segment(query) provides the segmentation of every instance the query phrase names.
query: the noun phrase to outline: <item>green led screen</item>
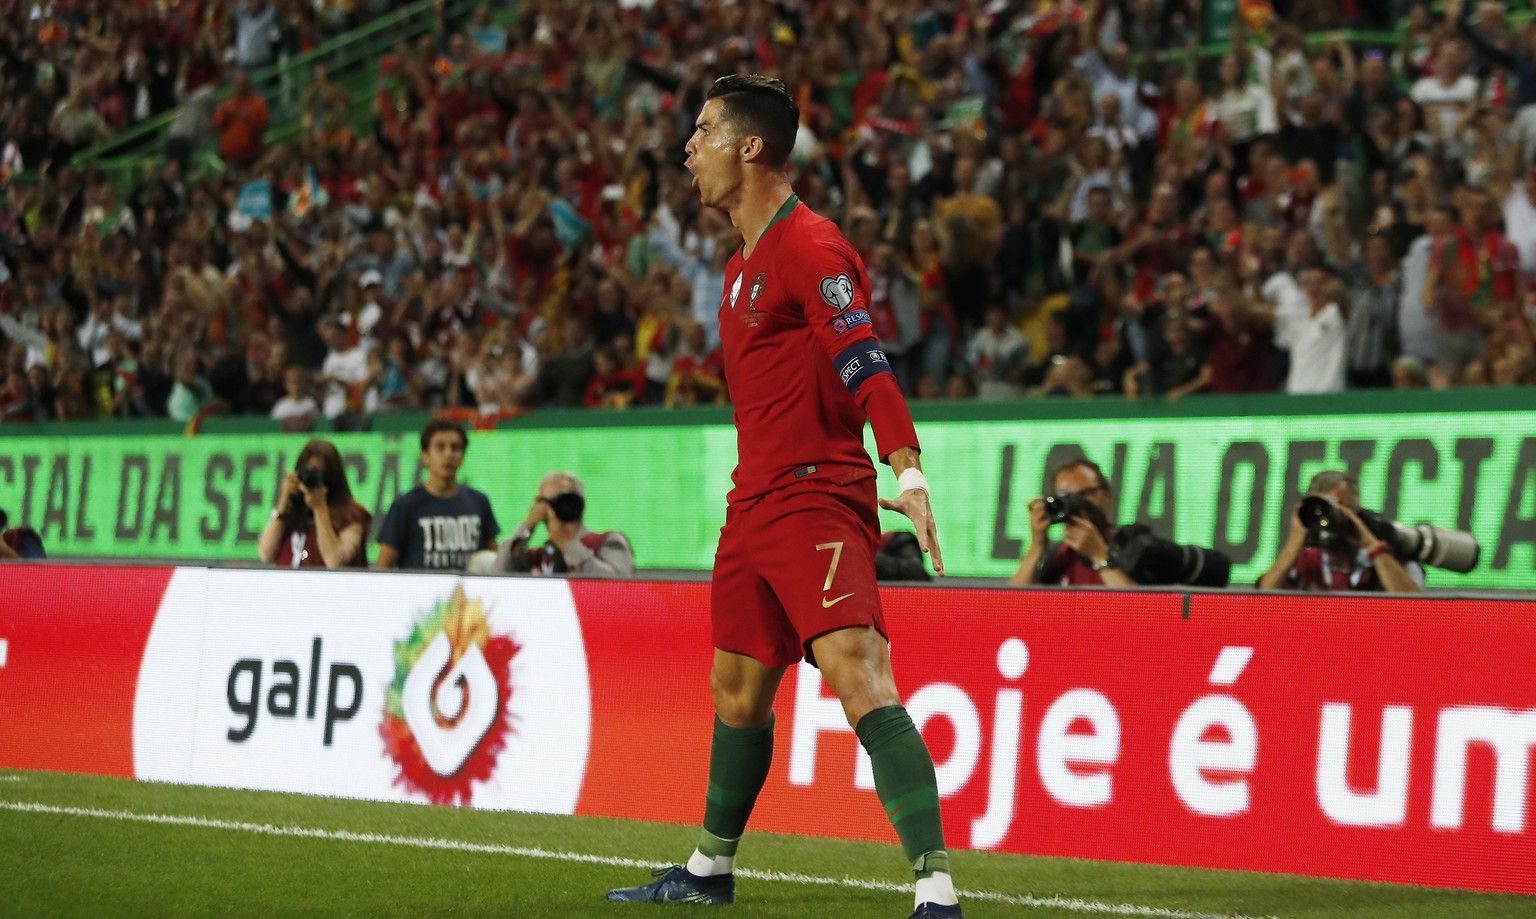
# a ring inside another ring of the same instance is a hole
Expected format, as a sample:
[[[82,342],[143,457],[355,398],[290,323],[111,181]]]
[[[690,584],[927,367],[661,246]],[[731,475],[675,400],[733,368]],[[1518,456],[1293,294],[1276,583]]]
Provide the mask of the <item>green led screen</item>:
[[[918,425],[947,567],[954,575],[1006,577],[1028,539],[1025,502],[1042,491],[1046,468],[1080,449],[1102,466],[1117,486],[1120,521],[1141,520],[1178,541],[1219,548],[1234,558],[1234,582],[1252,582],[1270,564],[1296,497],[1312,474],[1327,468],[1348,468],[1359,474],[1365,505],[1403,521],[1472,530],[1482,545],[1481,561],[1469,576],[1431,570],[1430,586],[1536,588],[1536,411],[1467,412],[1020,420],[921,420]],[[305,435],[207,434],[187,437],[13,436],[0,440],[0,508],[40,531],[52,555],[254,560],[257,535],[267,519],[279,478],[307,439]],[[541,475],[556,469],[575,471],[588,485],[588,525],[629,533],[642,568],[706,568],[710,565],[735,457],[735,431],[727,424],[521,428],[473,434],[463,479],[489,494],[505,535],[526,514]],[[355,496],[381,520],[392,499],[419,479],[418,449],[415,434],[353,434],[332,436],[346,458]],[[881,492],[889,495],[895,480],[882,469]],[[884,513],[886,526],[901,529],[904,519]]]

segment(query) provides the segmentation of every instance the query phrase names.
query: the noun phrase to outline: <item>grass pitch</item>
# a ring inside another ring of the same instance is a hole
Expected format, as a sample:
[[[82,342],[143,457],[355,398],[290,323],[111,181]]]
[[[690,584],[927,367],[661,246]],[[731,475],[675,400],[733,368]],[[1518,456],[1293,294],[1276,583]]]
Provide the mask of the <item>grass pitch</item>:
[[[694,828],[637,822],[490,812],[157,784],[49,773],[0,772],[0,916],[33,919],[85,917],[496,917],[506,918],[655,916],[660,907],[605,903],[604,890],[645,881],[648,869],[686,858],[696,838]],[[1120,916],[1189,919],[1256,917],[1536,917],[1536,898],[1283,876],[958,852],[952,859],[971,919]],[[904,919],[911,911],[902,856],[895,846],[753,833],[744,846],[736,903],[723,917],[833,917],[840,919]]]

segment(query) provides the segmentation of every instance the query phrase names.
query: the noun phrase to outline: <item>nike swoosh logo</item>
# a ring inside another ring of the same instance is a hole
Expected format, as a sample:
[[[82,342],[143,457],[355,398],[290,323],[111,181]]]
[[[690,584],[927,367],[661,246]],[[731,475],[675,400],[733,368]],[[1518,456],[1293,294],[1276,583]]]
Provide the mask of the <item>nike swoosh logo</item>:
[[[822,602],[823,608],[829,608],[846,599],[854,595],[852,592],[850,592],[834,599],[829,599],[823,597]]]

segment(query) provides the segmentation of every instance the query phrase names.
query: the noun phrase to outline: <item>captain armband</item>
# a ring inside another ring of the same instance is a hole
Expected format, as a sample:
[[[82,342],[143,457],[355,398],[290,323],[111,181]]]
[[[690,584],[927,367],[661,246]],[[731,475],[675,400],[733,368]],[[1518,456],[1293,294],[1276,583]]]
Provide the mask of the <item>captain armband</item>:
[[[839,353],[833,362],[838,374],[851,393],[856,394],[865,380],[882,373],[891,374],[890,364],[887,357],[876,340],[867,340],[856,343]]]

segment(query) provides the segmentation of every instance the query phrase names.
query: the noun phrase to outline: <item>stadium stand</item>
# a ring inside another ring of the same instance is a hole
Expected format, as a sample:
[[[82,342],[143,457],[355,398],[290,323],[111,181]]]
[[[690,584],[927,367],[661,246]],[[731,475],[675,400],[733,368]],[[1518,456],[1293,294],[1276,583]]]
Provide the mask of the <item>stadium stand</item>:
[[[1375,387],[1525,385],[1536,382],[1530,290],[1536,270],[1536,28],[1490,3],[1400,9],[1389,3],[1242,2],[1229,23],[1173,0],[1061,3],[999,2],[576,3],[536,0],[507,10],[426,2],[379,17],[364,4],[259,3],[167,6],[9,2],[0,29],[6,181],[0,200],[0,421],[269,413],[285,394],[346,425],[375,412],[421,407],[499,416],[552,406],[710,403],[722,399],[715,314],[734,231],[718,214],[699,211],[680,161],[703,95],[716,75],[746,70],[776,73],[795,91],[804,118],[792,168],[801,200],[839,221],[871,269],[875,320],[909,394],[927,398],[1181,397],[1202,392],[1313,392]],[[112,132],[150,146],[86,149]],[[254,75],[252,95],[229,97],[238,74]],[[260,98],[271,113],[264,133],[246,101]]]

